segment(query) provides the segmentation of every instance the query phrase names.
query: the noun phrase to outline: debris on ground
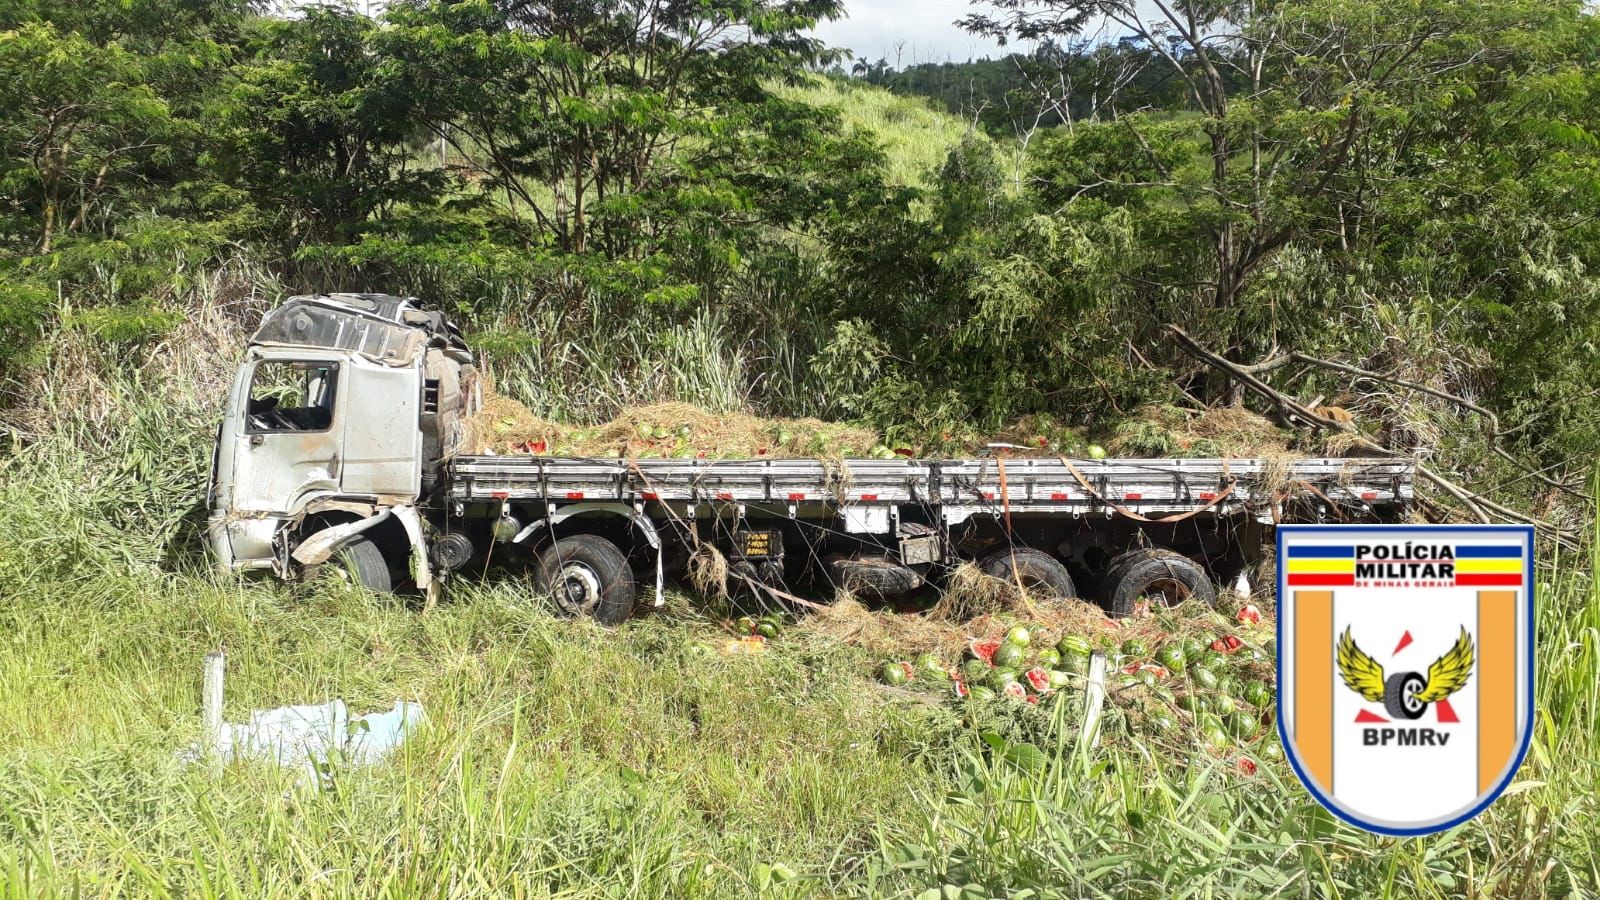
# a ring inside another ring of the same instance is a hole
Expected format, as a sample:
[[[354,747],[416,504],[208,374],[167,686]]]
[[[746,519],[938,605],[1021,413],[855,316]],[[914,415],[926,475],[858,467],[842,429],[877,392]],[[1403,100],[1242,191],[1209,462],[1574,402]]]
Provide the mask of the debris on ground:
[[[421,703],[400,700],[391,710],[352,718],[343,700],[336,699],[324,704],[291,706],[254,711],[246,724],[223,723],[217,737],[217,755],[222,761],[247,760],[271,763],[287,768],[301,768],[308,779],[324,780],[330,771],[339,766],[364,766],[381,762],[427,720]]]

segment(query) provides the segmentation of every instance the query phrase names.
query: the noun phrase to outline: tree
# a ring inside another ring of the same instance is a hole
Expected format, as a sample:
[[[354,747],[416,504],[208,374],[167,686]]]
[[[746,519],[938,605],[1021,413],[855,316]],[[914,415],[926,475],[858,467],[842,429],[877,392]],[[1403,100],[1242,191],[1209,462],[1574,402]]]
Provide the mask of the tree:
[[[720,152],[731,132],[762,120],[772,108],[769,81],[798,78],[824,55],[820,44],[802,33],[822,18],[839,15],[839,0],[719,0],[690,4],[618,0],[550,4],[503,0],[421,0],[392,8],[380,45],[395,90],[415,99],[417,120],[479,168],[476,178],[486,191],[503,194],[505,218],[531,246],[546,244],[579,254],[595,249],[616,257],[644,252],[651,235],[673,226],[640,206],[641,198],[676,189],[701,193],[699,203],[724,201],[687,178]]]
[[[1277,310],[1243,303],[1254,278],[1290,243],[1338,218],[1345,181],[1371,164],[1358,153],[1396,110],[1437,102],[1474,77],[1515,55],[1518,29],[1535,27],[1551,13],[1548,3],[1428,0],[1400,10],[1376,0],[1289,0],[1285,2],[1174,3],[1169,0],[997,0],[993,12],[970,15],[963,25],[976,32],[1008,38],[1039,39],[1075,34],[1094,23],[1108,21],[1155,54],[1183,86],[1191,118],[1135,113],[1067,138],[1043,153],[1044,198],[1059,208],[1078,201],[1133,205],[1149,213],[1140,228],[1176,249],[1153,260],[1146,287],[1156,313],[1199,324],[1230,359],[1242,360],[1277,344],[1282,323]]]
[[[304,9],[298,18],[260,22],[250,58],[234,67],[224,89],[214,97],[207,112],[211,140],[208,158],[218,179],[250,200],[250,214],[236,218],[249,233],[279,241],[286,255],[306,245],[349,243],[378,220],[405,206],[427,208],[439,198],[446,184],[440,167],[415,158],[426,129],[414,119],[412,101],[379,71],[384,63],[373,48],[379,24],[345,8],[316,6]]]
[[[115,193],[132,187],[123,182],[135,174],[144,162],[168,150],[174,124],[167,103],[143,82],[143,59],[116,46],[97,47],[76,33],[62,33],[49,24],[32,24],[0,34],[0,76],[8,86],[0,99],[0,197],[0,227],[15,236],[31,231],[32,250],[48,254],[62,233],[82,232],[97,208]]]

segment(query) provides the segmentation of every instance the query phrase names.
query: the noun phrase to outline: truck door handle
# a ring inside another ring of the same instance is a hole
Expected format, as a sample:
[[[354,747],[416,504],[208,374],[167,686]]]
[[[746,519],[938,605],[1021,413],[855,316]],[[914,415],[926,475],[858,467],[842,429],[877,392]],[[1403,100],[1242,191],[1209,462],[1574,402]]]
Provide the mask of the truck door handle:
[[[264,441],[264,436],[258,433],[249,435],[249,442],[251,446],[260,446]]]
[[[330,478],[339,478],[341,463],[341,458],[339,453],[335,452],[330,461],[329,466],[329,474]]]

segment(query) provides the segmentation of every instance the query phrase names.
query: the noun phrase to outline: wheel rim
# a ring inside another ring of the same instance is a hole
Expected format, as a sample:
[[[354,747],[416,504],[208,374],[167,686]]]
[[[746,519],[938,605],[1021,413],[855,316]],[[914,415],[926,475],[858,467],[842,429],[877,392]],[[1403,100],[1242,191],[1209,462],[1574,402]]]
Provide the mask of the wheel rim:
[[[1180,580],[1175,578],[1162,578],[1152,581],[1142,592],[1141,599],[1158,600],[1165,606],[1175,606],[1192,597],[1192,592],[1189,587]]]
[[[598,606],[602,591],[599,575],[590,567],[580,562],[570,562],[561,567],[553,592],[559,606],[565,611],[574,615],[589,614]]]

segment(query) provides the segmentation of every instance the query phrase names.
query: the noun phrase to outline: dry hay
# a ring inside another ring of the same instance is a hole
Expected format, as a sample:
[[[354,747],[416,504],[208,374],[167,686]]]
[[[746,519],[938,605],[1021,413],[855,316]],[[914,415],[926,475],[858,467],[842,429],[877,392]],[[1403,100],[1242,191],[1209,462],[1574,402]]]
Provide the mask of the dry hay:
[[[1001,640],[1013,626],[1024,625],[1033,633],[1033,647],[1055,646],[1066,635],[1081,635],[1093,645],[1113,649],[1130,640],[1142,640],[1152,652],[1169,641],[1196,638],[1208,645],[1217,637],[1239,631],[1228,614],[1194,604],[1121,619],[1111,619],[1099,606],[1079,599],[1024,599],[1012,583],[984,574],[968,563],[954,570],[941,599],[925,613],[869,608],[847,591],[838,592],[832,604],[803,619],[798,629],[894,659],[909,659],[932,652],[947,665],[955,666],[974,642]],[[1259,633],[1270,634],[1272,626],[1267,621]],[[1272,668],[1269,660],[1262,671]]]
[[[1288,453],[1294,434],[1277,427],[1264,417],[1241,406],[1210,407],[1198,412],[1167,405],[1148,405],[1118,426],[1107,444],[1113,454],[1127,456],[1215,457],[1256,457]]]
[[[1013,584],[982,573],[969,563],[955,569],[941,599],[929,611],[902,613],[887,609],[870,609],[848,592],[840,591],[831,604],[801,621],[801,630],[864,649],[874,654],[908,658],[931,652],[949,665],[957,664],[972,642],[1001,639],[1014,625],[1025,624],[1039,635],[1038,640],[1054,645],[1067,633],[1091,636],[1115,631],[1118,625],[1097,606],[1077,599],[1024,599]]]
[[[1081,429],[1060,425],[1046,415],[1028,415],[989,437],[972,430],[957,434],[943,432],[891,450],[876,432],[860,426],[814,419],[763,418],[743,412],[715,413],[686,403],[668,402],[623,408],[612,420],[597,424],[566,424],[540,418],[516,400],[496,392],[485,377],[482,408],[466,422],[467,452],[521,453],[610,458],[803,458],[830,461],[828,490],[841,496],[849,489],[850,473],[842,459],[874,457],[959,458],[983,453],[990,442],[1011,445],[1004,453],[1013,457],[1085,457],[1089,446]],[[1244,407],[1224,406],[1196,412],[1171,406],[1150,405],[1118,426],[1106,443],[1113,455],[1129,457],[1243,457],[1294,458],[1293,435]],[[1336,434],[1326,438],[1325,452],[1341,454],[1353,448],[1348,439]]]
[[[695,550],[688,560],[687,576],[691,585],[700,596],[725,600],[729,594],[728,581],[729,568],[725,556],[711,543],[702,543]]]
[[[945,621],[958,622],[984,615],[992,615],[1017,605],[1020,598],[1016,583],[985,574],[974,562],[966,561],[957,566],[950,574],[941,597],[928,613],[931,617]]]
[[[880,444],[877,434],[865,428],[815,419],[766,419],[744,413],[713,413],[685,403],[670,402],[624,408],[610,421],[594,425],[571,425],[541,419],[516,400],[497,393],[486,382],[482,408],[466,422],[467,447],[471,452],[522,453],[615,458],[800,458],[837,459],[868,456]]]

